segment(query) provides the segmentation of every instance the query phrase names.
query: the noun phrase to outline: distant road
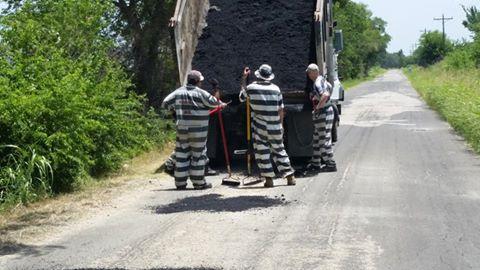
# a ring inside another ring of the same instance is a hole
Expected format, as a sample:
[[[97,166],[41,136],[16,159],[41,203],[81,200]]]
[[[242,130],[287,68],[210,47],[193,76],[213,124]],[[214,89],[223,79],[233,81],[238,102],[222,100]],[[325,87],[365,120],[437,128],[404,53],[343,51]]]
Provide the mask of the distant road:
[[[186,267],[213,269],[380,269],[423,269],[480,269],[480,160],[468,150],[461,138],[455,135],[447,124],[425,105],[400,71],[389,71],[379,79],[361,85],[349,91],[343,114],[336,154],[339,171],[333,174],[322,174],[312,178],[298,179],[297,187],[286,187],[284,181],[277,181],[278,188],[244,187],[237,189],[220,186],[221,177],[213,178],[215,187],[208,191],[173,191],[173,180],[158,181],[158,188],[133,190],[130,194],[121,196],[113,202],[114,207],[105,210],[93,218],[79,221],[65,227],[64,232],[34,245],[20,245],[1,250],[0,269],[72,269],[81,268],[104,269],[182,269]]]

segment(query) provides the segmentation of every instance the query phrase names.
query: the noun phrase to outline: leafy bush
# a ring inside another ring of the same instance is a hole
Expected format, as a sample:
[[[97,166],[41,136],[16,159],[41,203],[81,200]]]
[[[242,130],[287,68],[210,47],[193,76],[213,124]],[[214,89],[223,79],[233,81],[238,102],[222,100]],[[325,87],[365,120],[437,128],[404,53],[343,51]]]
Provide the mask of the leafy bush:
[[[73,190],[87,175],[96,175],[120,168],[121,161],[155,144],[167,140],[171,131],[158,116],[151,114],[145,117],[141,98],[127,91],[131,85],[130,81],[114,56],[114,41],[109,34],[108,28],[111,23],[105,19],[112,16],[105,16],[115,11],[111,1],[91,0],[46,0],[38,1],[28,0],[18,9],[0,18],[0,145],[15,144],[24,149],[30,149],[49,160],[53,171],[52,191],[56,192]],[[0,166],[10,166],[6,160],[0,162]]]
[[[425,67],[439,62],[444,59],[447,54],[452,51],[453,47],[452,42],[448,39],[443,37],[442,33],[438,31],[434,31],[423,34],[420,39],[420,43],[419,47],[415,50],[414,55],[417,63],[421,66]]]
[[[471,44],[466,44],[455,47],[457,48],[447,55],[442,63],[445,68],[450,69],[456,70],[461,69],[470,69],[475,68],[476,65],[475,60],[474,49]]]

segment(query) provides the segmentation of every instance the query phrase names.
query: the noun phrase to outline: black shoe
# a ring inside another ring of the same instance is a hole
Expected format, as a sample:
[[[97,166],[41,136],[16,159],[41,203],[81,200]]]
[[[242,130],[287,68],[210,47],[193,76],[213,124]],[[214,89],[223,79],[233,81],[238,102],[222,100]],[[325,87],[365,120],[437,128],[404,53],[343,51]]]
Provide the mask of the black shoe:
[[[203,190],[212,188],[212,184],[210,183],[206,183],[203,185],[194,185],[194,189],[197,190]]]
[[[177,186],[176,189],[179,190],[186,190],[187,189],[187,185],[183,186]]]
[[[208,166],[207,166],[205,170],[205,175],[208,176],[214,176],[219,174],[219,173]]]
[[[173,177],[174,177],[175,168],[171,167],[169,167],[165,166],[164,171],[165,173]]]
[[[317,172],[321,171],[321,168],[323,167],[313,164],[314,163],[311,163],[307,164],[304,170],[308,172]]]
[[[337,168],[336,165],[329,165],[331,164],[327,165],[321,168],[320,172],[337,172]]]

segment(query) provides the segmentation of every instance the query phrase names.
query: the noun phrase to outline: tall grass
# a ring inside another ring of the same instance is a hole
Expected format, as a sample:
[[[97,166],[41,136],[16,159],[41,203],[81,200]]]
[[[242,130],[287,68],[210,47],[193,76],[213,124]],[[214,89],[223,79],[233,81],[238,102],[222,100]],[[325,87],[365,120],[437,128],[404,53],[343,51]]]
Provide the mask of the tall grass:
[[[34,148],[23,149],[14,145],[5,145],[0,147],[0,152],[3,158],[0,159],[1,168],[0,169],[0,210],[20,204],[25,204],[51,195],[51,186],[53,179],[53,171],[49,161],[44,156],[38,155]]]
[[[459,70],[446,69],[441,62],[440,64],[427,68],[414,68],[411,72],[405,71],[413,85],[431,107],[440,113],[452,126],[457,131],[465,138],[477,153],[480,153],[480,70],[475,68]]]

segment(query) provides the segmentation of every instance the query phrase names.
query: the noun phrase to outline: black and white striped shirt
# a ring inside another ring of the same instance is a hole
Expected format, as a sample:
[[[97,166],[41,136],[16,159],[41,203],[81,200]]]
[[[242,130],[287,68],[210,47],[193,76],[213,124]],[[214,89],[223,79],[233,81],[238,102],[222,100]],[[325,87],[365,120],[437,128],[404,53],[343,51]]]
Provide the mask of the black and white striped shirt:
[[[184,126],[208,126],[209,118],[209,109],[215,108],[222,103],[206,91],[191,85],[187,85],[176,90],[167,96],[162,103],[162,108],[171,110],[175,110],[177,119],[177,125]]]
[[[282,94],[278,86],[270,82],[264,81],[258,81],[260,82],[255,82],[247,86],[247,88],[242,90],[239,97],[240,101],[245,102],[247,95],[250,99],[250,102],[255,118],[271,123],[280,123],[280,117],[279,110],[284,107]]]

